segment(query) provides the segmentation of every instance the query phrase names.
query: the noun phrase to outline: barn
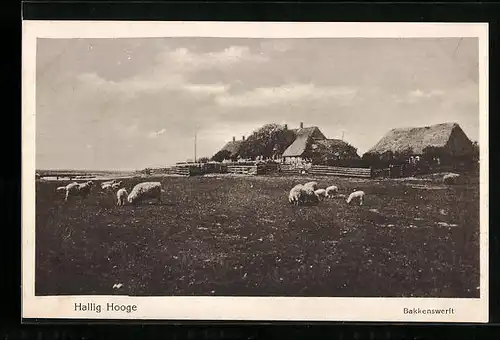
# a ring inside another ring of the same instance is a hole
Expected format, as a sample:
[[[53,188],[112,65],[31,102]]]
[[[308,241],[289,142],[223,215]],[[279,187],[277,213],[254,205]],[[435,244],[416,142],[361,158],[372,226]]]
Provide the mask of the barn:
[[[365,154],[363,158],[375,157],[388,161],[397,159],[410,163],[414,163],[426,160],[429,164],[442,165],[449,165],[472,160],[475,154],[475,148],[473,143],[458,124],[459,123],[443,123],[429,126],[405,128],[396,128],[391,130],[384,136],[370,149]]]

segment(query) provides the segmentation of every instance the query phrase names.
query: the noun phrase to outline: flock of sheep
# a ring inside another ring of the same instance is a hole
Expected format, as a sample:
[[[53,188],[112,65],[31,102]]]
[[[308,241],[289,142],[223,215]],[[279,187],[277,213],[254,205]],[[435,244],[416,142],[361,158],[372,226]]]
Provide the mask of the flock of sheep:
[[[317,203],[325,198],[346,197],[343,195],[338,193],[338,188],[336,185],[332,185],[324,189],[317,189],[318,183],[313,181],[305,184],[298,184],[290,190],[288,198],[290,204],[299,205],[310,203]],[[363,205],[365,193],[364,191],[354,189],[354,191],[350,193],[346,201],[349,204],[354,201],[358,201],[359,205]],[[448,184],[456,184],[460,177],[460,175],[455,173],[448,173],[443,176],[443,183]]]
[[[162,201],[161,193],[164,192],[160,182],[143,182],[135,185],[129,195],[126,189],[122,187],[122,181],[112,180],[101,183],[101,189],[105,192],[116,192],[117,205],[122,206],[128,203],[135,205],[141,201],[147,199],[156,199],[160,204]],[[309,203],[318,203],[326,198],[346,197],[339,193],[339,189],[336,185],[332,185],[324,189],[318,189],[318,183],[313,181],[305,184],[298,184],[290,190],[288,198],[289,202],[297,206]],[[58,187],[56,191],[65,192],[65,201],[74,196],[78,196],[86,198],[94,185],[94,181],[88,181],[84,183],[73,182],[65,186]],[[348,197],[346,201],[349,204],[354,201],[358,201],[359,205],[363,205],[365,192],[360,190],[354,190]],[[460,175],[451,173],[443,176],[443,182],[449,184],[455,183]]]
[[[344,195],[338,193],[339,190],[337,185],[332,185],[324,189],[318,189],[318,183],[313,181],[305,184],[298,184],[291,189],[289,193],[288,199],[290,203],[297,206],[309,203],[317,203],[325,198],[344,197]],[[353,201],[357,200],[362,206],[365,194],[364,191],[358,190],[354,190],[348,197],[346,201],[349,205]]]
[[[117,206],[122,206],[128,203],[135,205],[144,200],[149,199],[156,199],[160,203],[162,203],[161,193],[165,191],[163,190],[160,182],[143,182],[135,185],[129,195],[126,189],[122,187],[122,182],[120,181],[112,180],[101,183],[101,190],[107,193],[116,191]],[[73,182],[65,186],[58,187],[56,190],[60,192],[65,192],[65,201],[67,202],[69,198],[78,196],[85,198],[89,195],[91,190],[94,186],[94,181],[88,181],[84,183]]]

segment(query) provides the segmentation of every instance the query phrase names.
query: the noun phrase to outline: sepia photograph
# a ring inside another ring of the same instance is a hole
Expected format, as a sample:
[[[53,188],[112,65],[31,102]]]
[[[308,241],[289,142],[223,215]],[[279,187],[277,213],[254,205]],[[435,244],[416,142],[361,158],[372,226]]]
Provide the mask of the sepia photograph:
[[[487,322],[488,238],[487,24],[301,23],[301,29],[290,23],[23,22],[23,318],[139,318],[152,319]]]

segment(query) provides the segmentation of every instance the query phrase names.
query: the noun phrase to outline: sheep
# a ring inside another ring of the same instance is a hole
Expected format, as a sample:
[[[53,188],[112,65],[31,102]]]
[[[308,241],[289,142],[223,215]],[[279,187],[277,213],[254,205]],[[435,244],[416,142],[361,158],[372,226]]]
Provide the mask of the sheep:
[[[159,203],[162,203],[161,193],[165,191],[161,187],[161,182],[144,182],[136,185],[128,196],[127,199],[128,202],[135,205],[141,201],[147,199],[157,199]]]
[[[68,187],[73,186],[79,184],[76,182],[72,182],[67,185],[65,186],[60,186],[56,188],[56,192],[61,192],[62,194],[62,192],[66,193]]]
[[[460,176],[459,174],[453,173],[449,173],[443,176],[443,182],[446,184],[455,184],[458,179]]]
[[[107,184],[101,185],[102,190],[105,192],[109,192],[112,188],[112,184],[108,183]]]
[[[309,183],[304,184],[304,187],[310,187],[313,191],[317,189],[318,183],[313,181],[311,182],[307,182]]]
[[[301,190],[303,187],[303,185],[302,184],[298,184],[290,190],[289,197],[289,203],[296,205],[300,205],[299,204],[301,200]]]
[[[365,192],[360,190],[358,190],[353,192],[352,192],[349,196],[346,201],[349,205],[353,199],[359,199],[360,205],[363,205],[364,195],[365,197]]]
[[[112,184],[116,183],[116,180],[114,179],[110,181],[107,181],[101,183],[101,188],[104,190],[109,188]]]
[[[128,195],[128,194],[125,188],[122,188],[118,190],[116,194],[117,200],[117,204],[118,206],[122,206],[125,205]]]
[[[336,185],[332,185],[326,188],[326,197],[331,198],[333,198],[335,194],[339,193],[338,192],[338,187]]]
[[[119,189],[121,186],[122,182],[120,181],[118,182],[116,182],[111,185],[111,188],[114,190]]]
[[[324,189],[318,189],[314,191],[316,192],[315,193],[319,200],[324,200],[326,196],[326,190]]]
[[[89,194],[94,184],[93,181],[88,181],[84,183],[80,183],[74,182],[66,186],[66,190],[65,201],[68,201],[69,197],[72,196],[80,196],[84,198],[86,198]]]

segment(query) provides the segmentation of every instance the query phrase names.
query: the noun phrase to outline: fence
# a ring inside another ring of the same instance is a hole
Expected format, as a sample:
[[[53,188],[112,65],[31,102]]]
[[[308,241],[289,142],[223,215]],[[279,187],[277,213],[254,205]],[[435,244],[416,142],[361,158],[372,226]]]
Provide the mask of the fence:
[[[289,164],[281,164],[279,167],[279,173],[285,175],[298,175],[302,173],[307,170],[306,169],[305,166],[301,165]]]
[[[227,172],[233,174],[238,174],[257,175],[262,175],[266,173],[266,167],[263,163],[258,165],[228,165],[227,168]]]
[[[339,167],[327,166],[313,165],[309,171],[308,170],[309,174],[331,176],[357,177],[362,178],[372,178],[372,168],[359,168]]]
[[[211,162],[209,163],[178,163],[174,166],[158,169],[152,169],[147,172],[150,174],[173,174],[185,176],[191,176],[207,174],[227,173],[238,174],[263,175],[278,172],[279,170],[279,164],[275,163],[263,163],[257,164],[254,162],[247,162],[221,163]]]

